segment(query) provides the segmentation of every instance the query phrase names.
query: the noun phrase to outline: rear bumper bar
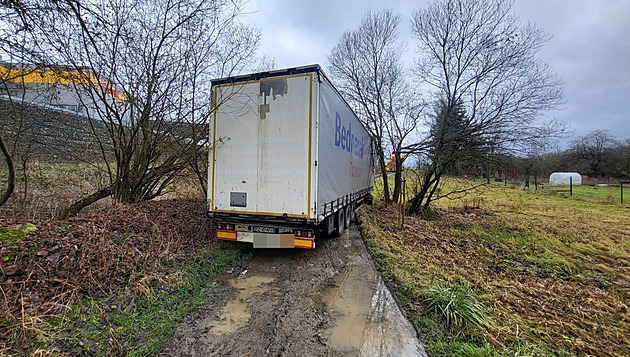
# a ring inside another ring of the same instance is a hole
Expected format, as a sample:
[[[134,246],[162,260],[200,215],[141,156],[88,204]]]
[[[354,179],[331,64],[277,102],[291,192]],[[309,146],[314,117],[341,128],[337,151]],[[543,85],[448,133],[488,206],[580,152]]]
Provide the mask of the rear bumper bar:
[[[252,243],[254,248],[293,248],[314,249],[315,245],[314,238],[297,237],[292,234],[270,234],[264,233],[242,232],[222,230],[216,230],[216,237],[218,239]]]

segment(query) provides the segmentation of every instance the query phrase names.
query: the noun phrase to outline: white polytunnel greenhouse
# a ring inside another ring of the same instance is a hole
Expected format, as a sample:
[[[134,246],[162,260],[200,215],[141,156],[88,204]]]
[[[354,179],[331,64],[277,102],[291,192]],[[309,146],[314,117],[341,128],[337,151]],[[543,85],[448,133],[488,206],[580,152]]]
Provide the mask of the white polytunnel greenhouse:
[[[549,180],[549,186],[555,186],[570,185],[571,182],[574,185],[582,185],[582,178],[580,174],[575,172],[555,172],[550,175]]]

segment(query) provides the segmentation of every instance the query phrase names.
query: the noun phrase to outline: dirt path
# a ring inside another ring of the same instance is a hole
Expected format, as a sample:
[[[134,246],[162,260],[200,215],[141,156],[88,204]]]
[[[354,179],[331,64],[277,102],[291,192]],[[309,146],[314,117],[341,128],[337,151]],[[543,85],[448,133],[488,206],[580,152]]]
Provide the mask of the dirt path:
[[[426,356],[422,345],[417,339],[411,324],[404,318],[374,266],[356,228],[352,226],[341,238],[318,240],[316,251],[292,250],[257,250],[245,270],[238,272],[236,277],[226,274],[221,278],[212,303],[181,324],[173,339],[162,350],[161,356]]]

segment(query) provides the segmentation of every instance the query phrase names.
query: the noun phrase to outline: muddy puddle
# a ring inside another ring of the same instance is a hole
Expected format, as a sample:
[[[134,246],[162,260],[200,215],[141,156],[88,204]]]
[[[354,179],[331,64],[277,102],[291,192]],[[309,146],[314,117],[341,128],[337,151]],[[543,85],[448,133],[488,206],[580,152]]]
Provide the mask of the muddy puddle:
[[[262,275],[239,276],[235,278],[230,275],[224,275],[218,280],[223,283],[235,287],[237,290],[235,297],[227,302],[221,309],[218,318],[213,318],[206,320],[207,324],[208,332],[218,335],[222,335],[234,333],[242,327],[246,326],[251,316],[251,309],[248,304],[248,300],[255,295],[271,292],[272,293],[276,292],[267,285],[277,280],[274,277]]]
[[[334,326],[327,331],[326,335],[329,346],[336,350],[343,351],[358,351],[361,347],[369,313],[373,293],[376,288],[376,276],[368,269],[362,269],[358,266],[348,266],[332,279],[334,285],[322,294],[322,301],[331,309],[332,315],[336,318]]]
[[[346,259],[351,261],[332,279],[332,285],[321,294],[321,299],[332,311],[334,323],[325,333],[330,348],[336,352],[349,356],[426,356],[423,346],[416,337],[416,332],[410,323],[401,312],[388,289],[385,285],[375,267],[369,259]],[[346,251],[355,257],[364,256],[364,247],[360,241],[352,240],[343,245]]]

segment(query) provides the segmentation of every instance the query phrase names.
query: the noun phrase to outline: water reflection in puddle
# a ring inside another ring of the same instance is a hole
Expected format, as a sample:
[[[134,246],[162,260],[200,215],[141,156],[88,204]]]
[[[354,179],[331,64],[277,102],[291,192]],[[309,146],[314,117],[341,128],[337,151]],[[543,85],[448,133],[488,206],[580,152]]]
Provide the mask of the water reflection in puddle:
[[[337,316],[334,326],[327,333],[328,345],[336,350],[348,352],[358,349],[361,345],[363,337],[363,332],[366,328],[367,318],[369,314],[371,298],[376,287],[376,277],[373,273],[366,269],[362,269],[357,266],[349,266],[345,268],[333,278],[334,287],[329,288],[322,296],[322,300],[333,312],[333,316]]]
[[[426,356],[424,349],[416,337],[415,331],[409,322],[402,314],[390,293],[375,269],[371,264],[345,266],[333,279],[333,286],[325,291],[321,296],[322,300],[333,312],[336,317],[335,324],[327,330],[326,336],[330,347],[337,352],[350,356]]]

